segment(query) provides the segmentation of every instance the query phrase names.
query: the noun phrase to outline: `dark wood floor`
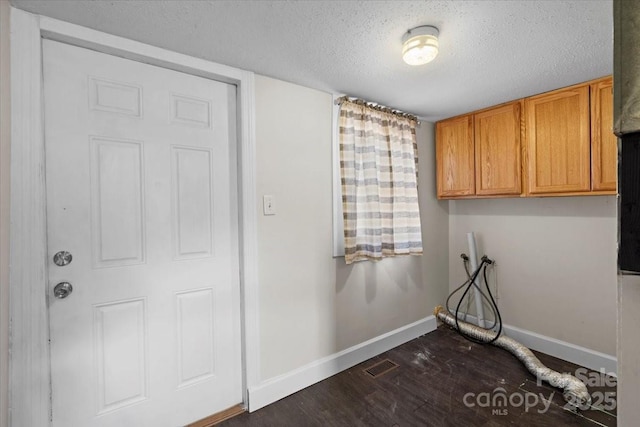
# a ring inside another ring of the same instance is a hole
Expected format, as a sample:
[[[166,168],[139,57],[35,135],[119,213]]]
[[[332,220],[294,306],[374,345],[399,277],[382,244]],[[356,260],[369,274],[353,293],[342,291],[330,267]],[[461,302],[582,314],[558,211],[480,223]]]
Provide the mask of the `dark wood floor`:
[[[497,347],[474,344],[461,337],[446,326],[440,326],[436,331],[414,340],[252,413],[245,413],[221,424],[225,427],[246,426],[505,426],[616,426],[615,395],[615,379],[609,377],[608,386],[595,378],[593,371],[587,382],[601,385],[588,387],[596,406],[576,413],[566,410],[561,391],[546,384],[538,385],[535,379],[513,355]],[[554,370],[575,374],[578,366],[541,353],[536,353],[542,362]],[[397,363],[397,367],[375,378],[364,371],[385,358]],[[499,395],[506,396],[507,402],[504,406]]]

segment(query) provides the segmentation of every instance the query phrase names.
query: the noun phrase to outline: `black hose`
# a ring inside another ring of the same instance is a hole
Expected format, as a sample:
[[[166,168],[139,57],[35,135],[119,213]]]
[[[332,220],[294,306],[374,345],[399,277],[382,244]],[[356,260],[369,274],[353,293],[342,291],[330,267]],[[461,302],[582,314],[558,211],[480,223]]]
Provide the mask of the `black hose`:
[[[482,257],[481,262],[477,269],[470,275],[467,265],[468,258],[462,256],[465,269],[467,273],[468,280],[451,292],[447,298],[446,305],[450,312],[449,301],[453,295],[466,286],[461,298],[459,300],[453,315],[456,326],[456,331],[467,340],[479,344],[490,344],[496,341],[501,334],[502,330],[502,318],[489,286],[486,273],[487,266],[494,262],[485,256]],[[460,307],[467,296],[472,287],[476,287],[480,292],[481,296],[486,300],[494,316],[494,321],[491,327],[483,329],[490,330],[495,328],[497,323],[498,328],[494,337],[489,341],[481,341],[469,336],[462,332],[459,326]],[[476,284],[476,278],[482,272],[487,294]]]
[[[487,330],[492,330],[496,326],[497,320],[497,314],[494,305],[491,301],[477,284],[472,279],[471,274],[468,268],[468,263],[469,259],[465,254],[461,254],[461,258],[463,259],[463,265],[468,278],[469,279],[460,285],[460,286],[450,293],[445,302],[445,306],[450,313],[454,313],[456,310],[452,309],[450,305],[450,301],[453,295],[469,283],[473,283],[474,287],[479,291],[482,298],[486,301],[486,305],[491,308],[493,316],[493,323],[489,326],[483,328]],[[469,309],[470,297],[467,301],[467,305],[466,310],[464,313],[464,320],[466,321],[467,313]],[[485,257],[482,257],[487,259],[487,263],[491,264],[494,262]]]

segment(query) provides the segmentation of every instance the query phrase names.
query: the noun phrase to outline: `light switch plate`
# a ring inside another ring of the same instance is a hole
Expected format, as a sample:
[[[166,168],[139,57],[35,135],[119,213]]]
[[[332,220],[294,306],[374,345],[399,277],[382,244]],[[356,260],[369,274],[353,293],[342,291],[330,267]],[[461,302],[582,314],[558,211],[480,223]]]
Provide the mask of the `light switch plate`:
[[[264,195],[263,198],[263,211],[264,215],[274,215],[276,214],[275,205],[275,200],[273,195]]]

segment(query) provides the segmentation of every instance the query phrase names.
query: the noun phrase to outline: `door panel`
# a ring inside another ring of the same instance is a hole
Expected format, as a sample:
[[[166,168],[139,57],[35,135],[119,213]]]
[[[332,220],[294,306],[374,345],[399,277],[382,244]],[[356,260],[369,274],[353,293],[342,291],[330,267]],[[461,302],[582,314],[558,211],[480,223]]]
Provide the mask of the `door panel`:
[[[528,193],[537,194],[590,191],[590,130],[589,107],[589,87],[586,85],[567,89],[563,89],[525,99],[526,125],[526,146],[528,169]]]
[[[618,174],[617,167],[618,157],[617,138],[613,132],[613,82],[611,77],[590,85],[591,95],[591,128],[592,150],[592,190],[596,191],[605,190],[615,191],[617,187],[617,178]]]
[[[213,294],[211,288],[183,292],[176,294],[177,312],[176,324],[178,328],[179,382],[179,387],[184,387],[214,375],[214,350],[217,345],[214,338],[213,323]]]
[[[174,241],[174,252],[177,259],[212,256],[213,239],[211,227],[212,223],[211,176],[211,161],[212,153],[206,149],[195,149],[187,147],[175,147],[171,148],[172,164],[172,171],[174,222],[173,227],[175,232]]]
[[[476,179],[476,195],[518,195],[522,192],[521,179],[521,162],[520,158],[521,146],[521,102],[518,101],[474,114],[475,167]]]
[[[101,304],[94,307],[94,337],[95,353],[97,366],[98,414],[102,414],[144,400],[148,398],[147,382],[148,372],[148,366],[146,346],[147,330],[145,310],[146,303],[145,299],[136,299],[120,302]]]
[[[471,195],[475,195],[475,160],[473,122],[471,114],[437,122],[436,127],[437,194],[438,198]]]
[[[235,150],[235,90],[233,86],[44,39],[45,127],[49,267],[53,426],[182,426],[242,402],[239,277]],[[65,299],[53,298],[53,287],[62,281],[73,284],[73,292]],[[63,249],[74,255],[71,263],[63,267],[53,264],[53,255]]]
[[[91,239],[93,243],[94,267],[113,267],[144,263],[146,245],[145,238],[143,169],[142,142],[100,137],[90,137],[91,173]]]

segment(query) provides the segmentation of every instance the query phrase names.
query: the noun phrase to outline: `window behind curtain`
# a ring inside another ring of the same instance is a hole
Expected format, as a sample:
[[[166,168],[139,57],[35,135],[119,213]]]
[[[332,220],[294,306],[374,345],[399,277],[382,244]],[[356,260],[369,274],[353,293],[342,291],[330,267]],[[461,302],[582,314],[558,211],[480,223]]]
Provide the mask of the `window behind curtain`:
[[[363,260],[375,260],[398,255],[422,255],[421,232],[417,190],[417,147],[415,129],[417,122],[415,118],[361,102],[342,99],[339,117],[340,163],[344,230],[345,260],[347,264]]]

